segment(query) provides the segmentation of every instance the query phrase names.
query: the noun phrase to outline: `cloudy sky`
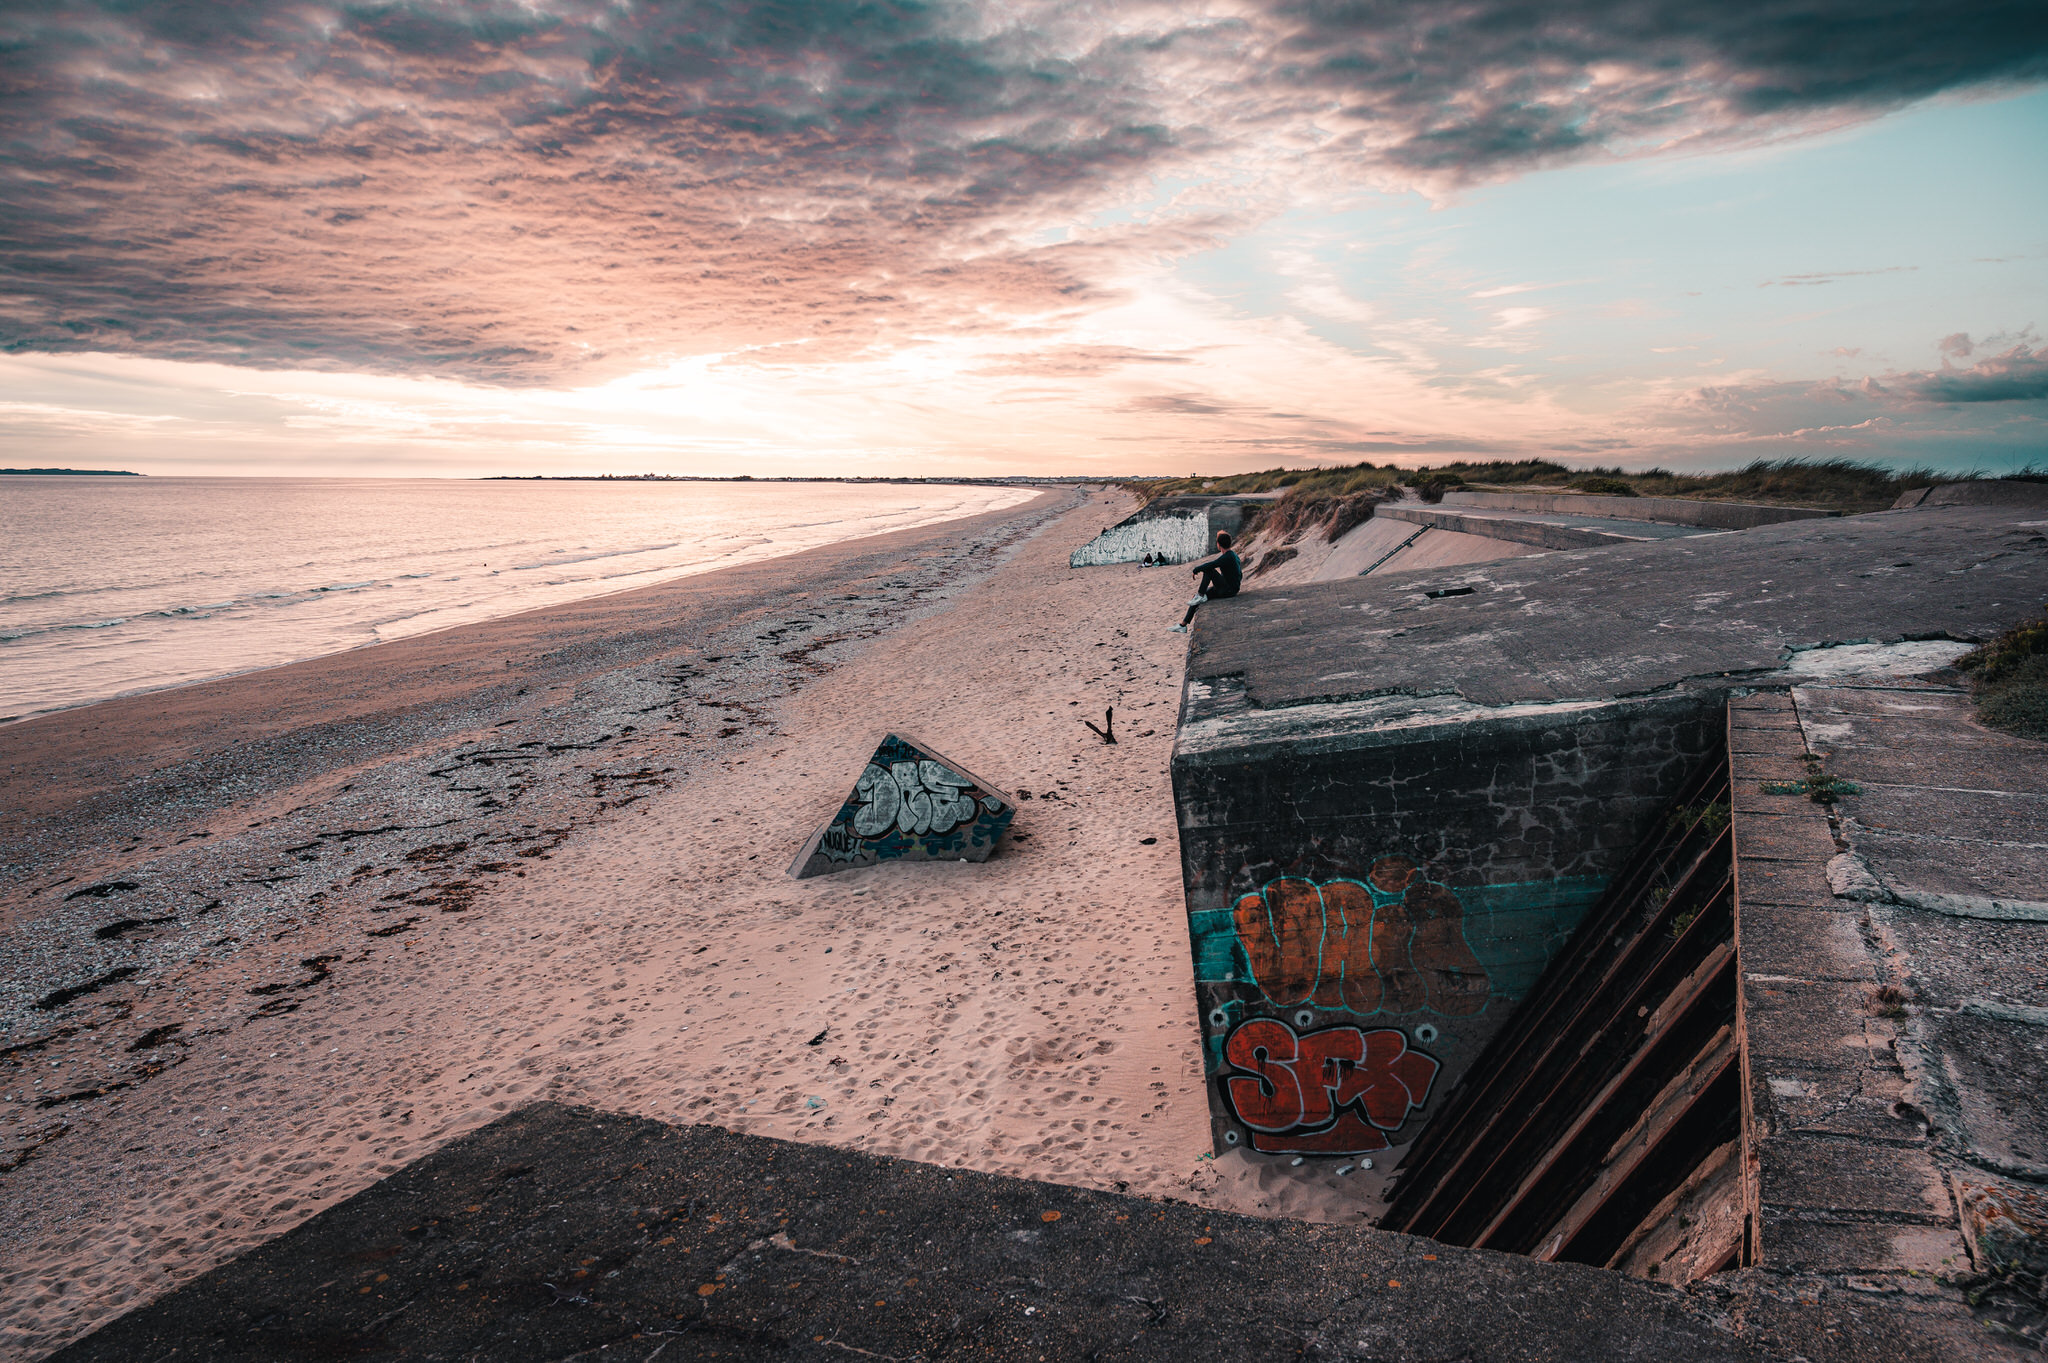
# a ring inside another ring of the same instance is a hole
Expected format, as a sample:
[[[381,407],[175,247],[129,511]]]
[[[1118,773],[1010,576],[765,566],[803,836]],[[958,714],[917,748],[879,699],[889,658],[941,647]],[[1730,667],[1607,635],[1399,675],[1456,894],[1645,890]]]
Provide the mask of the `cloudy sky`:
[[[1999,470],[2048,461],[2048,16],[2040,0],[1093,0],[797,0],[295,3],[6,2],[0,22],[0,463],[253,473],[1120,473],[1541,455],[1579,463],[1719,467],[1790,454]]]

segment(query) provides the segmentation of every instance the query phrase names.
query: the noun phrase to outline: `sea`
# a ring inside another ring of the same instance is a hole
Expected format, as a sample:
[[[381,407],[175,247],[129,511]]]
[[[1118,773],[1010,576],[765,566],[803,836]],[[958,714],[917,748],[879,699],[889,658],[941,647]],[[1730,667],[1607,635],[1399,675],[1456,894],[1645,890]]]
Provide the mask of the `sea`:
[[[1035,489],[989,485],[738,482],[122,477],[0,476],[0,722],[345,650],[1019,504]]]

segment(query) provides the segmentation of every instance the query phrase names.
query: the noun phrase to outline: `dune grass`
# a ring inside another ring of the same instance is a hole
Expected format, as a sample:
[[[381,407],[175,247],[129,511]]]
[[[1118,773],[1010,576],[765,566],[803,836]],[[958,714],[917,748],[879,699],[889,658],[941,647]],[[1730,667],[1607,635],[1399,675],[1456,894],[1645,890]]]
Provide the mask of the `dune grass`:
[[[2027,738],[2048,740],[2048,612],[2041,617],[2022,624],[1958,659],[1955,665],[1969,675],[1979,716],[1986,724]]]
[[[1759,460],[1737,471],[1686,475],[1662,469],[1631,471],[1617,467],[1572,469],[1549,460],[1534,460],[1465,462],[1410,468],[1365,463],[1333,468],[1279,469],[1215,477],[1133,480],[1126,485],[1147,497],[1192,494],[1236,494],[1285,490],[1288,499],[1346,499],[1399,487],[1432,501],[1454,487],[1481,490],[1573,491],[1609,495],[1726,500],[1816,508],[1853,513],[1885,509],[1909,488],[1976,479],[1986,474],[1942,474],[1929,469],[1892,470],[1846,460]],[[2048,482],[2048,474],[2032,468],[2003,477]]]

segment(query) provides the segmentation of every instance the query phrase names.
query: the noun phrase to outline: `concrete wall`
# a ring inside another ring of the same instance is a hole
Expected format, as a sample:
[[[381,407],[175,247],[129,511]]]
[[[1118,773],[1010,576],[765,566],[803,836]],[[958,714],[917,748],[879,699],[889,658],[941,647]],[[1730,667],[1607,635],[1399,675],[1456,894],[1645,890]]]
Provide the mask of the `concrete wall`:
[[[1378,512],[1378,517],[1447,531],[1495,538],[1546,550],[1593,548],[1632,542],[1636,538],[1620,532],[1525,520],[1517,520],[1473,514],[1460,514],[1456,511],[1409,507],[1385,507]]]
[[[1555,512],[1736,530],[1791,521],[1835,516],[1834,511],[1678,498],[1626,497],[1573,493],[1561,493],[1453,491],[1445,494],[1441,502],[1444,507]]]
[[[1190,563],[1214,553],[1214,534],[1220,530],[1238,535],[1244,522],[1243,499],[1207,497],[1175,497],[1158,499],[1074,551],[1070,557],[1071,568],[1143,561],[1148,553],[1167,563]]]
[[[1226,687],[1191,682],[1173,772],[1216,1147],[1277,1155],[1374,1156],[1375,1169],[1354,1181],[1370,1210],[1386,1174],[1565,941],[1676,788],[1719,743],[1719,689],[1642,700],[1487,709],[1450,698],[1385,697],[1255,712],[1236,707]]]

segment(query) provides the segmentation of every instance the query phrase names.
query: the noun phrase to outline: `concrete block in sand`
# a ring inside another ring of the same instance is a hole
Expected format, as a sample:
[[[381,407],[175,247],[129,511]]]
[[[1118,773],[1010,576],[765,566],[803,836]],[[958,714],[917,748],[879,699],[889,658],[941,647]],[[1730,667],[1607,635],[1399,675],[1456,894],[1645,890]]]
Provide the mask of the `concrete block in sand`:
[[[893,731],[883,738],[838,811],[807,840],[789,870],[792,877],[803,878],[899,860],[985,861],[1015,815],[1015,801],[994,786],[916,740]]]

